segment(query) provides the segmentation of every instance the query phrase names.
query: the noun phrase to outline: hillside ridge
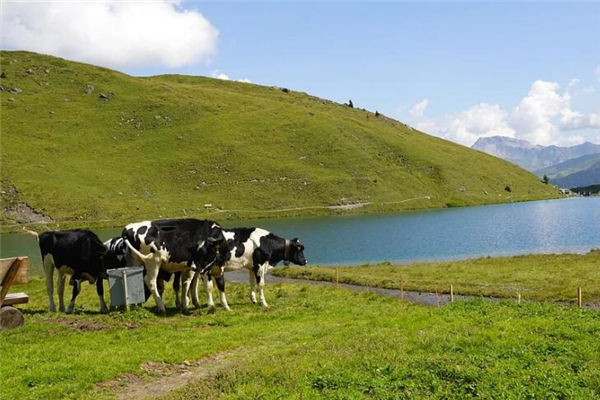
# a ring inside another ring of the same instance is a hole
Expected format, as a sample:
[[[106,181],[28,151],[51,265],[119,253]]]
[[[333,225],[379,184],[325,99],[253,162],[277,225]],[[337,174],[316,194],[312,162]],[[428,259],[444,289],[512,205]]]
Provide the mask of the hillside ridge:
[[[543,184],[533,175],[505,161],[423,133],[393,119],[291,90],[194,76],[174,75],[135,77],[103,68],[29,52],[1,51],[2,182],[3,226],[32,222],[10,211],[25,204],[37,214],[65,225],[117,226],[132,220],[163,217],[190,216],[226,219],[396,211],[542,199],[556,196],[556,188]]]

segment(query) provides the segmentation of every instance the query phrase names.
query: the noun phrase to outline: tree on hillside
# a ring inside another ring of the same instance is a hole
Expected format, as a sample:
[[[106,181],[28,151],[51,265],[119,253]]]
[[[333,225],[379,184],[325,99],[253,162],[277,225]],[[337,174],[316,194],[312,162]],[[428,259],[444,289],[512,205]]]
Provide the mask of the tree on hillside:
[[[544,174],[542,180],[543,183],[548,184],[549,180],[547,176],[547,175]]]

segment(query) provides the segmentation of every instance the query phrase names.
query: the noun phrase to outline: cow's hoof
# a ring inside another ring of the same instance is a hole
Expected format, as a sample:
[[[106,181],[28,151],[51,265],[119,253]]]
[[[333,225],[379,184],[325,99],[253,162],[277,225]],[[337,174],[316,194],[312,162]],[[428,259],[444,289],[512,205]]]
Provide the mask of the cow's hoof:
[[[184,309],[181,311],[183,315],[191,315],[191,311],[188,309]]]
[[[216,312],[216,308],[213,306],[209,306],[207,310],[207,313],[210,314],[214,314]]]
[[[100,312],[103,314],[107,314],[109,313],[109,309],[105,307],[106,308],[101,308]]]
[[[197,308],[201,308],[201,304],[200,306],[199,302],[195,301],[196,302],[193,302],[194,307]]]
[[[64,306],[60,306],[59,309],[60,312],[65,312],[65,307]],[[53,311],[55,311],[54,309]]]
[[[64,311],[66,315],[67,314],[71,314],[73,311],[73,309],[72,308],[68,308]]]
[[[52,312],[56,312],[56,308],[54,306],[50,306],[52,307],[49,307],[49,311]],[[60,310],[63,311],[65,310]]]
[[[228,307],[224,307],[225,310],[229,312],[231,312],[231,308],[227,306]]]
[[[167,315],[166,310],[167,309],[157,309],[157,314],[160,316],[165,316]]]

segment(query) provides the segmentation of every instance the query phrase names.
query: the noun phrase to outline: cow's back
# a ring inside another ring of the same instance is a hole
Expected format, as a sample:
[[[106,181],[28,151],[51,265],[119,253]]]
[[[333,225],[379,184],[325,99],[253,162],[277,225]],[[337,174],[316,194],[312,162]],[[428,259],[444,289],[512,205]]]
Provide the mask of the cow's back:
[[[105,247],[96,234],[88,230],[78,229],[79,230],[57,231],[51,231],[45,232],[39,235],[39,242],[42,259],[49,253],[53,256],[55,267],[68,266],[76,270],[89,273],[96,277],[102,273],[103,257],[106,251]]]
[[[169,255],[169,262],[174,263],[190,263],[193,258],[193,254],[207,239],[216,232],[220,234],[221,230],[220,225],[213,221],[209,220],[200,220],[188,218],[189,219],[170,219],[140,222],[127,225],[123,231],[122,236],[126,239],[137,249],[146,254],[153,248],[156,250],[163,249],[167,251]]]

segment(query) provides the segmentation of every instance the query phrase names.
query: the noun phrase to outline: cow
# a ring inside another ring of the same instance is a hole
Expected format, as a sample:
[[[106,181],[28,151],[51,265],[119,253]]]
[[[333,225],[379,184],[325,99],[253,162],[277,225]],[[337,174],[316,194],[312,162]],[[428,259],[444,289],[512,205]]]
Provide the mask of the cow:
[[[88,230],[82,229],[59,231],[47,231],[40,234],[23,228],[26,233],[36,236],[40,248],[45,276],[47,293],[49,298],[49,308],[52,313],[56,311],[53,295],[54,289],[53,281],[55,268],[58,270],[59,311],[69,314],[73,312],[75,300],[81,289],[81,281],[86,280],[91,284],[96,283],[97,292],[100,304],[101,313],[107,313],[108,309],[104,300],[104,293],[102,279],[107,278],[104,260],[106,249],[96,234]],[[65,310],[64,303],[64,291],[66,275],[71,275],[70,282],[73,287],[72,298]]]
[[[304,247],[297,238],[288,240],[275,235],[264,229],[254,227],[246,228],[223,229],[225,240],[220,246],[215,264],[202,276],[207,297],[208,307],[214,307],[212,296],[212,281],[211,276],[213,276],[220,292],[221,305],[226,309],[230,311],[225,294],[224,272],[237,270],[244,268],[248,269],[251,291],[251,302],[257,304],[255,288],[258,283],[260,300],[263,307],[268,307],[264,294],[265,273],[281,261],[293,263],[299,265],[306,265],[306,260],[303,253]]]
[[[134,258],[131,251],[122,237],[114,237],[104,242],[107,252],[104,259],[105,265],[107,270],[112,269],[118,269],[130,266],[138,266],[137,262]],[[163,270],[160,270],[157,280],[157,287],[160,295],[162,296],[164,289],[164,282],[170,280],[172,274],[168,273]],[[176,278],[173,284],[173,287],[176,294],[176,306],[179,310],[181,308],[180,299],[178,295],[179,287],[180,287],[179,283],[181,272],[177,272],[175,275]],[[150,289],[144,284],[145,298],[146,302],[151,295]],[[143,266],[143,264],[139,264],[139,266]]]
[[[117,269],[122,268],[133,265],[133,258],[126,244],[124,239],[121,237],[114,237],[104,242],[104,246],[106,247],[106,253],[104,259],[106,269]]]
[[[188,305],[188,294],[193,275],[196,270],[203,270],[213,264],[216,258],[218,248],[224,240],[220,225],[214,221],[191,219],[168,219],[164,220],[146,221],[128,224],[122,232],[122,236],[137,262],[145,266],[145,282],[156,303],[159,314],[166,314],[166,310],[157,286],[157,279],[161,269],[168,273],[182,272],[183,286],[181,300],[181,309],[184,314],[189,314]]]

